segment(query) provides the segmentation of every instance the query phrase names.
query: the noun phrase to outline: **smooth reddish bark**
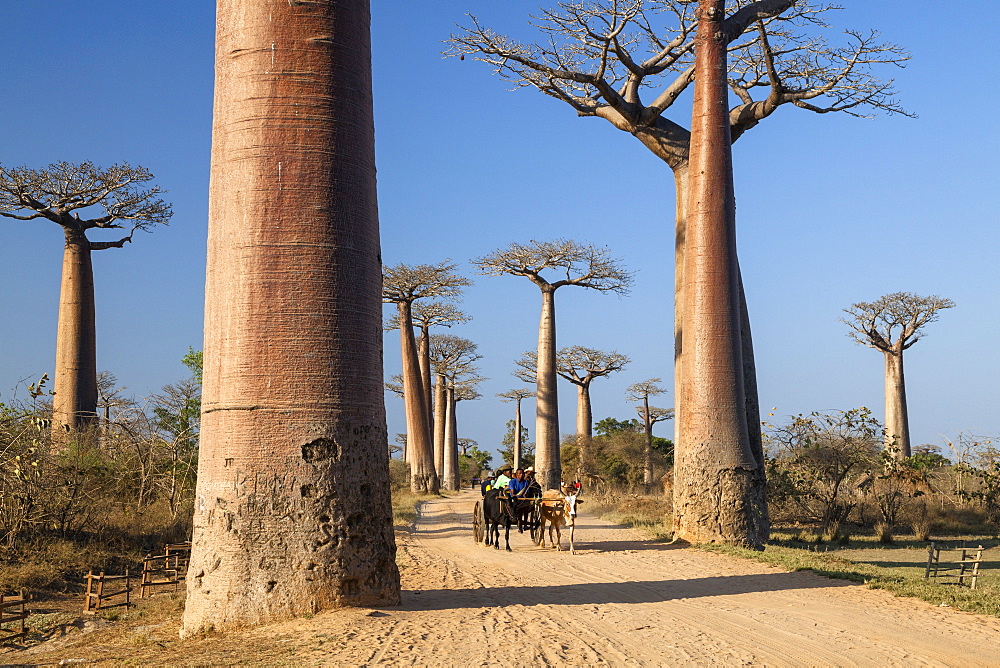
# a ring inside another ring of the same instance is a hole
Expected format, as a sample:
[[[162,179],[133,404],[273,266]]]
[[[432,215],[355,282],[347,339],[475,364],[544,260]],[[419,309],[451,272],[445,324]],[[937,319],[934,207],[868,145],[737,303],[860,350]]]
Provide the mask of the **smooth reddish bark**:
[[[391,605],[400,600],[392,527],[382,381],[381,270],[376,198],[368,1],[219,0],[218,5],[215,99],[210,200],[201,448],[184,633],[261,624],[340,606]]]
[[[90,245],[85,235],[66,229],[58,316],[53,406],[53,442],[58,445],[66,444],[71,432],[77,432],[97,423],[97,405],[98,399],[96,353],[96,320],[93,270]]]
[[[679,424],[683,425],[676,451],[675,535],[691,542],[725,542],[759,548],[767,536],[762,469],[754,455],[748,429],[743,367],[740,281],[736,251],[735,206],[728,107],[726,44],[722,27],[725,5],[724,0],[702,0],[696,42],[696,76],[689,164],[687,222],[684,246],[683,366],[678,401]]]

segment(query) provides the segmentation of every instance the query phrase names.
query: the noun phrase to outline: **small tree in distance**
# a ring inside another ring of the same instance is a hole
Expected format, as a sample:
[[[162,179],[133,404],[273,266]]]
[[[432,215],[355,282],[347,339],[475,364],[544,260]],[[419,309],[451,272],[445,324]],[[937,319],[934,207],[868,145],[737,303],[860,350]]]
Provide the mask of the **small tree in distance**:
[[[167,224],[172,214],[170,205],[158,197],[164,191],[157,186],[142,190],[141,186],[154,178],[146,168],[122,163],[104,169],[89,162],[78,163],[59,162],[42,169],[0,167],[0,216],[20,220],[46,219],[61,226],[64,236],[63,266],[58,318],[55,375],[55,395],[53,399],[53,439],[64,443],[67,431],[76,431],[94,423],[97,417],[98,388],[96,356],[96,323],[92,251],[124,247],[138,230],[149,231],[153,226]],[[116,230],[129,228],[129,233],[112,241],[99,241],[88,238],[93,230]]]
[[[515,416],[513,433],[512,452],[512,465],[516,468],[521,468],[522,449],[522,445],[524,441],[522,437],[522,425],[521,402],[523,399],[530,398],[535,396],[535,392],[528,388],[516,388],[504,393],[498,393],[496,396],[500,397],[502,401],[515,403]]]
[[[636,408],[643,424],[643,428],[646,438],[644,477],[644,483],[649,490],[653,483],[653,441],[652,428],[656,423],[674,418],[674,410],[649,406],[649,397],[667,393],[666,389],[659,386],[660,378],[651,378],[629,386],[626,390],[626,395],[629,400],[642,402]]]
[[[952,300],[934,295],[925,297],[907,292],[897,292],[886,295],[871,303],[860,302],[843,311],[851,317],[840,320],[852,328],[848,335],[859,344],[878,350],[883,353],[885,365],[885,416],[886,448],[894,450],[897,457],[904,458],[911,456],[911,450],[903,368],[903,352],[923,337],[922,327],[937,320],[941,310],[956,306]]]
[[[526,277],[540,289],[542,297],[537,356],[536,383],[536,474],[543,488],[558,488],[561,480],[561,469],[559,447],[559,429],[556,378],[556,329],[554,296],[557,289],[568,285],[588,288],[603,292],[627,294],[632,281],[632,275],[604,248],[572,240],[559,239],[547,242],[531,241],[527,244],[515,243],[472,261],[482,275],[497,276],[506,274]],[[552,282],[541,274],[553,272],[563,277]]]

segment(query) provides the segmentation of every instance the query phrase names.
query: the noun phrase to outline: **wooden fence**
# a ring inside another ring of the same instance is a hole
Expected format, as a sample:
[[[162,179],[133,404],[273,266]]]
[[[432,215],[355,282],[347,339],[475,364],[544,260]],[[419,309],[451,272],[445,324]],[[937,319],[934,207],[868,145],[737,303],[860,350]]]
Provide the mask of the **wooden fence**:
[[[17,639],[25,637],[27,633],[25,622],[29,614],[25,604],[29,598],[22,589],[18,595],[10,596],[0,595],[0,645],[7,644]],[[19,622],[13,629],[6,628],[7,624]],[[6,610],[20,608],[16,612],[8,613]]]
[[[930,543],[927,565],[925,572],[925,579],[934,578],[955,578],[956,580],[948,584],[966,585],[966,579],[971,589],[975,589],[979,575],[980,566],[984,549],[982,545],[975,547],[951,548],[941,547],[934,543]],[[945,560],[941,559],[944,552]]]
[[[100,609],[123,606],[128,607],[134,604],[131,602],[132,582],[135,576],[130,576],[127,568],[124,575],[107,575],[102,571],[98,576],[89,571],[87,575],[87,587],[83,610],[83,614],[93,614]],[[106,592],[105,585],[112,582],[112,586],[120,586],[124,583],[124,587],[110,592]],[[119,597],[124,597],[123,601],[112,603],[107,602]]]
[[[190,557],[191,543],[186,543],[166,544],[163,555],[148,555],[143,560],[142,564],[143,568],[140,583],[140,599],[152,595],[159,587],[170,586],[174,592],[180,587],[180,583],[184,581]]]

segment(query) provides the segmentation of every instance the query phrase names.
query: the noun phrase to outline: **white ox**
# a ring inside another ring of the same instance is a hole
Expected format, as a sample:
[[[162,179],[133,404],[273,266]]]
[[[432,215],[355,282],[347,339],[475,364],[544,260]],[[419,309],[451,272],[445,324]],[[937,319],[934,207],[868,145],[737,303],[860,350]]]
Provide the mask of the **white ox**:
[[[560,490],[551,489],[544,492],[540,504],[540,522],[536,541],[538,545],[545,548],[545,529],[548,525],[550,547],[561,550],[561,528],[569,527],[570,532],[569,536],[570,550],[571,554],[575,554],[574,542],[575,524],[578,505],[584,502],[579,498],[579,492],[564,484]],[[553,529],[556,533],[553,541]]]

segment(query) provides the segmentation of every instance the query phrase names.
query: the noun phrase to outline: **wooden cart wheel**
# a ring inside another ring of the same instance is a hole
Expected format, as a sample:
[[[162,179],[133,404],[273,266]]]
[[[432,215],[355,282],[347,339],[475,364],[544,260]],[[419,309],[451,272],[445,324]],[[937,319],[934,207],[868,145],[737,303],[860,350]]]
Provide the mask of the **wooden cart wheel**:
[[[482,503],[477,500],[473,513],[473,535],[475,543],[481,543],[485,537],[485,531],[483,515]]]
[[[530,536],[533,543],[537,545],[540,541],[540,503],[534,502],[530,520]]]

